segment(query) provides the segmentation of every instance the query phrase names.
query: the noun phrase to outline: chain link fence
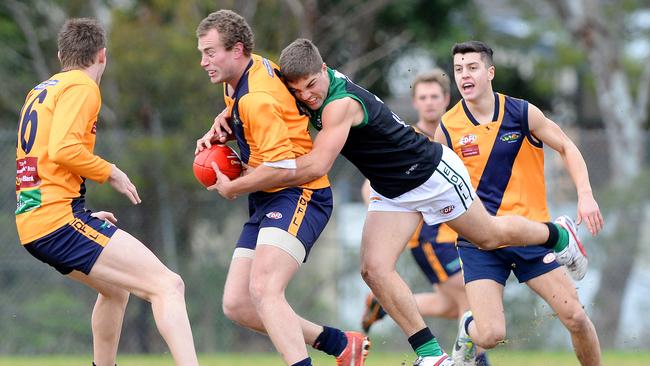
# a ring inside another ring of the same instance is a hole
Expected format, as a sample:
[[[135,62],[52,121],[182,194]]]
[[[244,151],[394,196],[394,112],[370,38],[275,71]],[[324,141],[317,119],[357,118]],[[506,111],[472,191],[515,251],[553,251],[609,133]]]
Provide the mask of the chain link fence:
[[[201,352],[238,351],[271,351],[273,346],[265,337],[239,327],[224,317],[221,307],[222,291],[234,244],[247,214],[247,205],[243,197],[230,203],[203,189],[191,177],[192,142],[170,136],[159,142],[124,131],[103,134],[97,153],[115,162],[133,178],[143,200],[140,206],[130,206],[127,199],[111,191],[109,187],[88,183],[89,208],[114,211],[119,220],[119,226],[143,241],[171,268],[181,274],[186,283],[186,297],[197,348]],[[9,179],[14,176],[15,131],[0,132],[4,193],[1,201],[5,214],[1,216],[0,275],[0,354],[62,353],[91,352],[90,316],[96,295],[90,290],[61,276],[54,270],[31,257],[19,244],[14,223],[15,196],[11,195]],[[368,291],[359,275],[359,247],[361,227],[366,213],[359,192],[363,178],[350,163],[339,158],[330,175],[334,189],[336,206],[332,219],[311,254],[291,284],[287,297],[298,313],[316,322],[358,330],[365,295]],[[570,347],[568,335],[547,306],[528,289],[513,283],[506,288],[505,299],[510,346],[523,348]],[[642,314],[650,308],[649,287],[650,272],[640,265],[648,255],[649,232],[645,228],[639,237],[641,243],[635,267],[626,289],[620,290],[624,300],[623,332],[617,345],[621,348],[648,347],[650,323]],[[124,325],[120,347],[120,352],[165,352],[166,348],[155,328],[148,303],[131,296]],[[610,194],[607,140],[603,131],[575,131],[569,133],[579,146],[589,166],[591,179],[598,200],[607,200],[600,195]],[[552,214],[575,214],[575,190],[555,152],[547,152],[548,195]],[[593,265],[586,279],[580,282],[579,293],[588,310],[593,311],[592,299],[604,274],[599,270],[608,259],[604,248],[616,244],[606,232],[600,238],[587,240]],[[376,345],[383,349],[409,349],[405,338],[391,320],[384,320],[373,329]],[[408,254],[400,259],[399,270],[416,291],[430,291],[429,286]],[[431,327],[444,345],[449,345],[455,334],[455,321],[430,320]],[[610,225],[616,218],[603,206],[605,218]],[[167,155],[161,152],[173,148],[183,153]],[[638,190],[649,190],[641,185]]]

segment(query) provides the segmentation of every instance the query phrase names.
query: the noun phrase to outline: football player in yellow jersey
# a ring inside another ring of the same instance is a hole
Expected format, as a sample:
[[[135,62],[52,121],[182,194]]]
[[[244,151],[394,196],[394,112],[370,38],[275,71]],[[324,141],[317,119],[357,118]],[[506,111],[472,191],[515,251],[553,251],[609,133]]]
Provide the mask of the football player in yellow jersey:
[[[315,324],[298,316],[285,298],[285,289],[291,279],[306,260],[312,247],[328,221],[332,210],[332,194],[327,176],[323,175],[303,184],[290,187],[279,185],[279,182],[294,174],[296,158],[309,152],[313,145],[308,130],[308,118],[300,113],[296,102],[280,78],[277,66],[267,59],[252,53],[254,41],[252,31],[243,17],[229,10],[221,10],[210,14],[197,27],[198,48],[201,53],[201,64],[214,84],[224,84],[224,96],[227,107],[223,113],[232,116],[232,132],[240,149],[242,161],[256,169],[232,182],[240,194],[249,193],[248,198],[250,217],[244,226],[233,255],[224,290],[223,307],[225,315],[242,326],[267,334],[288,366],[312,366],[305,344],[334,356],[338,365],[362,366],[368,353],[369,341],[363,334]],[[214,165],[218,180],[211,188],[230,200],[234,195],[223,193],[221,187],[228,179]],[[211,129],[205,136],[197,141],[197,153],[213,141],[215,130]],[[261,190],[261,186],[270,183],[279,189]]]
[[[184,285],[181,277],[164,266],[148,248],[135,238],[115,226],[116,218],[109,212],[93,212],[85,208],[85,180],[90,179],[100,183],[108,182],[114,189],[128,197],[133,204],[141,203],[136,188],[120,169],[93,153],[101,98],[98,86],[107,62],[104,30],[95,19],[82,18],[68,20],[58,35],[58,54],[63,70],[31,90],[22,109],[18,131],[16,189],[17,200],[16,221],[21,244],[36,258],[54,267],[57,271],[94,289],[99,293],[92,314],[93,348],[94,366],[114,366],[125,309],[130,292],[150,302],[158,329],[168,345],[176,365],[193,366],[198,364],[184,298]]]
[[[416,262],[433,287],[434,291],[413,294],[418,308],[422,317],[440,317],[450,319],[458,319],[470,308],[465,292],[459,257],[455,245],[457,234],[445,224],[429,225],[422,223],[409,242],[408,246]],[[432,140],[444,114],[450,102],[450,79],[442,69],[436,69],[416,75],[411,87],[412,104],[418,115],[418,120],[414,127]],[[373,323],[385,316],[385,312],[374,295],[370,294],[366,300],[366,307],[362,321],[363,330],[368,332]],[[362,196],[368,205],[370,195],[370,185],[367,179],[362,188]],[[489,365],[486,354],[480,351],[476,360],[476,365],[485,366]]]
[[[592,235],[597,235],[603,225],[603,219],[592,193],[586,165],[578,149],[559,127],[531,103],[494,92],[491,85],[496,72],[492,60],[493,50],[482,42],[470,41],[454,45],[452,49],[455,81],[463,99],[443,116],[441,128],[436,132],[436,140],[449,146],[460,156],[468,170],[477,194],[492,215],[518,214],[533,220],[548,220],[548,210],[545,195],[543,153],[544,144],[559,153],[576,187],[578,196],[577,223],[585,222]],[[455,365],[473,365],[474,344],[491,349],[505,339],[506,328],[502,299],[506,280],[512,271],[520,282],[525,283],[548,303],[570,333],[577,357],[582,365],[600,365],[600,347],[595,329],[582,306],[573,283],[564,268],[558,266],[554,252],[542,247],[513,247],[487,251],[481,250],[466,240],[459,238],[458,245],[471,312],[466,312],[459,325],[459,333],[454,350]],[[561,217],[563,221],[575,235],[576,227],[569,218]]]

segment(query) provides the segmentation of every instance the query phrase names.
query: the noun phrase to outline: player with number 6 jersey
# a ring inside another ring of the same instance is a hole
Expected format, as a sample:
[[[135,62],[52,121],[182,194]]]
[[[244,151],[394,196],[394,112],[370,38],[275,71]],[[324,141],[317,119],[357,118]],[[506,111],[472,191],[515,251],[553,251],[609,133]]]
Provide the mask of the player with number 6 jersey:
[[[111,164],[93,153],[96,136],[96,125],[101,103],[101,98],[98,86],[87,74],[79,70],[72,70],[56,74],[32,89],[27,96],[26,101],[21,113],[16,156],[16,191],[17,197],[16,220],[21,243],[26,244],[55,230],[73,220],[73,206],[83,207],[86,178],[102,183],[107,180],[111,172]],[[62,160],[73,163],[68,169],[62,169],[58,163]]]
[[[104,211],[93,212],[85,207],[86,178],[101,183],[107,182],[118,192],[125,195],[134,205],[141,202],[136,188],[125,173],[116,166],[94,154],[98,117],[101,104],[99,85],[107,63],[105,31],[96,19],[78,18],[67,20],[58,36],[58,56],[63,70],[30,90],[21,110],[16,147],[16,223],[21,244],[35,258],[51,266],[60,273],[97,291],[98,295],[92,314],[93,365],[114,365],[126,306],[131,292],[151,303],[155,322],[168,345],[176,365],[194,366],[198,364],[184,298],[184,285],[181,277],[164,266],[144,244],[115,225],[117,220],[112,213]]]

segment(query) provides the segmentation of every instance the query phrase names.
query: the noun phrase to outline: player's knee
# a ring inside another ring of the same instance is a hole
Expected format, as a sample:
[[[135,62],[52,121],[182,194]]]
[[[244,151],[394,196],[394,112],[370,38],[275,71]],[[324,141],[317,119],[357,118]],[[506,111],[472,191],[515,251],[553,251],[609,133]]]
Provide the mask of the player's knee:
[[[258,306],[268,299],[279,296],[282,296],[283,290],[263,276],[259,277],[252,277],[249,288],[251,299],[254,305]]]
[[[229,319],[240,324],[246,320],[246,309],[248,308],[248,304],[239,296],[234,295],[230,294],[224,294],[222,306],[223,311],[225,316]]]
[[[361,276],[368,285],[369,287],[373,288],[374,285],[380,282],[383,276],[386,271],[383,267],[376,263],[368,262],[364,262],[361,266]]]
[[[567,329],[572,333],[583,332],[584,330],[589,328],[591,322],[583,308],[579,307],[575,309],[562,315],[562,321]]]
[[[491,349],[495,347],[504,341],[506,336],[506,330],[501,328],[489,328],[489,329],[482,331],[479,337],[475,341],[479,346],[485,349]]]
[[[167,295],[178,296],[184,297],[185,285],[183,280],[180,275],[173,272],[168,273],[165,277],[163,285],[164,287],[164,291]]]

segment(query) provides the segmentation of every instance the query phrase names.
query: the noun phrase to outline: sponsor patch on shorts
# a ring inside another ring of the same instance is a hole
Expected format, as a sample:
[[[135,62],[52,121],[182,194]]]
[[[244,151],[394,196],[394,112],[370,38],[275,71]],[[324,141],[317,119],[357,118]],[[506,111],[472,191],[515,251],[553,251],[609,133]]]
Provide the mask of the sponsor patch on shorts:
[[[451,213],[455,208],[455,206],[454,205],[450,205],[443,208],[444,209],[439,210],[440,214],[445,215],[447,215]]]
[[[275,211],[271,212],[268,212],[265,216],[270,219],[273,219],[278,220],[282,218],[282,213]]]
[[[548,264],[553,263],[551,262],[555,261],[556,257],[554,253],[547,253],[543,258],[543,263]]]

